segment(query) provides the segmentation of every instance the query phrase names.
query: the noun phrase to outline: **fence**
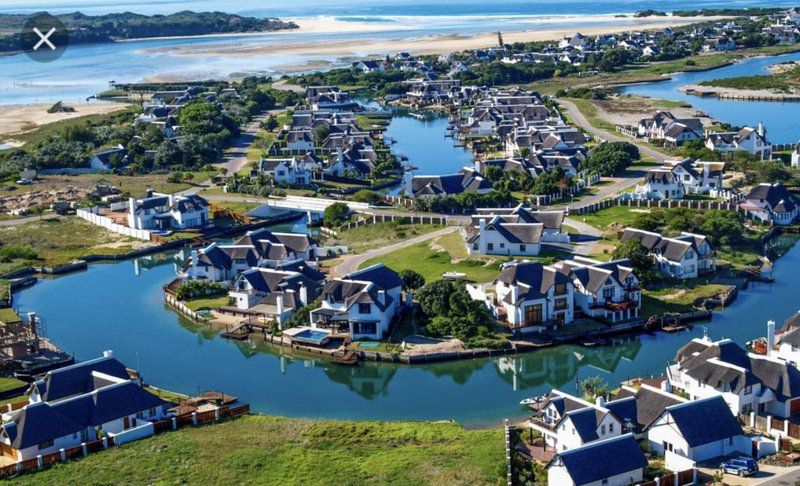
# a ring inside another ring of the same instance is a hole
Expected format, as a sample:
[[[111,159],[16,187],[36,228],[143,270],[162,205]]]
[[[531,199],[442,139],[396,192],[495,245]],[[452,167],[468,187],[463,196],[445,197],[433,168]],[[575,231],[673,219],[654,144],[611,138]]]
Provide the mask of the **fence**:
[[[208,321],[208,319],[201,316],[199,314],[188,307],[176,298],[175,296],[168,292],[164,292],[164,298],[166,303],[175,309],[181,314],[195,321],[204,323]]]
[[[0,468],[0,479],[11,477],[25,470],[43,469],[59,462],[65,462],[70,459],[84,457],[91,453],[97,452],[135,440],[170,430],[174,430],[186,425],[197,426],[217,422],[226,417],[234,418],[251,412],[249,404],[243,404],[233,407],[224,406],[217,409],[205,412],[180,415],[172,418],[155,422],[149,422],[142,426],[130,429],[121,433],[60,450],[46,455],[42,455]]]
[[[391,222],[400,220],[405,224],[436,225],[447,226],[450,220],[447,216],[397,215],[393,215],[365,213],[368,217],[347,223],[334,230],[325,228],[323,233],[333,236],[338,236],[338,232],[346,231],[352,229],[378,223]]]
[[[146,230],[139,230],[125,226],[116,223],[110,218],[100,215],[98,207],[87,209],[78,209],[76,213],[81,218],[88,221],[93,224],[103,227],[111,231],[135,238],[142,240],[149,241],[151,240],[151,232]]]
[[[741,212],[745,211],[738,204],[734,203],[706,200],[678,199],[657,200],[651,199],[608,199],[582,207],[567,209],[567,215],[577,215],[593,213],[611,207],[622,206],[648,208],[685,208],[701,210],[719,210]]]
[[[506,468],[507,486],[513,486],[514,482],[513,479],[513,459],[511,443],[511,428],[509,424],[509,420],[506,418],[504,418],[504,438],[506,462]]]

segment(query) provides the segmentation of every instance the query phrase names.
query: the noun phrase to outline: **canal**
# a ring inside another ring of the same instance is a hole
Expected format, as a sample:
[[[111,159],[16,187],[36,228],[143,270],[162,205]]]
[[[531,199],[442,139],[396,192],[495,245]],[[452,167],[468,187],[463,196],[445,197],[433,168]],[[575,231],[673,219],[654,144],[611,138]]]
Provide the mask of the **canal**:
[[[703,335],[702,325],[684,333],[648,335],[614,341],[613,345],[591,349],[574,346],[564,346],[522,355],[434,364],[415,367],[369,363],[359,367],[336,366],[318,358],[291,356],[262,342],[245,343],[222,340],[213,329],[183,320],[163,305],[161,286],[175,276],[176,254],[160,255],[112,264],[96,264],[81,273],[45,280],[15,294],[15,307],[22,313],[35,310],[43,319],[49,339],[81,360],[97,357],[104,349],[113,349],[117,357],[130,366],[139,368],[149,384],[186,393],[218,388],[250,402],[254,411],[285,416],[361,419],[454,419],[468,426],[494,425],[503,417],[521,417],[525,412],[517,403],[525,397],[541,394],[554,387],[574,392],[577,380],[598,374],[611,384],[636,376],[660,374],[677,349],[691,338]],[[706,325],[711,338],[729,337],[741,343],[764,334],[767,319],[772,318],[781,323],[799,309],[796,276],[800,270],[800,246],[795,247],[776,263],[774,284],[758,284],[741,293],[739,300]]]
[[[778,56],[757,57],[714,70],[673,74],[669,79],[664,81],[627,86],[619,89],[620,93],[686,101],[717,120],[739,126],[749,125],[756,126],[760,121],[767,129],[767,138],[774,143],[794,143],[800,139],[800,119],[797,115],[800,106],[799,102],[747,101],[725,100],[712,97],[700,97],[686,94],[680,91],[680,87],[714,79],[767,74],[769,66],[783,62],[800,60],[800,52]]]

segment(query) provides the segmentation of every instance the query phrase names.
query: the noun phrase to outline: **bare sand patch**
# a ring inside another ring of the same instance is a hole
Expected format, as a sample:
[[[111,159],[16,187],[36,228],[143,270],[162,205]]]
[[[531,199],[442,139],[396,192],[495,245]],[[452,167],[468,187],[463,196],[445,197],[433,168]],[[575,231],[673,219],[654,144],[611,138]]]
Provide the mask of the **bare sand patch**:
[[[46,111],[54,105],[50,104],[9,105],[0,107],[0,140],[11,145],[19,145],[19,142],[13,140],[13,135],[32,130],[42,125],[87,115],[100,114],[105,114],[125,109],[127,105],[114,103],[82,103],[74,104],[70,103],[65,105],[75,108],[75,112],[66,112],[50,113]]]

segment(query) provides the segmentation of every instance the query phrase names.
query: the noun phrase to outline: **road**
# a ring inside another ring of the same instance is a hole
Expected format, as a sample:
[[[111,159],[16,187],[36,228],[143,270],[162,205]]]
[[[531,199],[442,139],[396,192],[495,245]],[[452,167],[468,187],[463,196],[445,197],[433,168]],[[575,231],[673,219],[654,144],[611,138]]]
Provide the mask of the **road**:
[[[564,224],[578,230],[580,237],[571,236],[572,250],[575,254],[587,256],[593,255],[598,241],[601,236],[601,232],[596,228],[577,220],[570,218],[565,218]]]
[[[62,216],[55,214],[48,214],[48,215],[25,217],[16,219],[0,220],[0,227],[12,227],[43,220],[50,220],[61,219]]]
[[[448,226],[448,227],[396,243],[381,248],[370,250],[361,254],[345,256],[343,262],[332,268],[331,277],[340,277],[356,271],[365,262],[369,260],[415,244],[423,242],[459,230],[458,226]]]

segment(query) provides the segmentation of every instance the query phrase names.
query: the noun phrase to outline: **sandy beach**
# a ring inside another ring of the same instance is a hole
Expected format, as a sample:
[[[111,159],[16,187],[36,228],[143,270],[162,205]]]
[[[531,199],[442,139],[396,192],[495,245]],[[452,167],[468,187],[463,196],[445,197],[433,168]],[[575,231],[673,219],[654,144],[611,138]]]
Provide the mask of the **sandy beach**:
[[[74,104],[64,104],[75,108],[75,112],[69,113],[46,113],[53,104],[8,105],[0,107],[0,143],[12,146],[19,146],[20,142],[13,140],[13,135],[32,130],[42,125],[82,116],[96,114],[105,114],[124,109],[127,105],[114,103],[92,103]]]
[[[283,55],[311,56],[318,55],[322,58],[335,58],[381,56],[391,52],[403,51],[428,55],[483,48],[496,45],[497,41],[496,32],[471,35],[432,35],[417,37],[400,37],[392,39],[381,37],[374,39],[361,37],[318,40],[307,40],[300,38],[284,41],[272,40],[247,44],[207,43],[174,47],[162,47],[144,50],[147,54],[165,54],[183,56],[250,56]],[[585,35],[598,35],[618,33],[631,30],[658,29],[717,19],[713,17],[657,17],[637,19],[630,17],[602,16],[559,17],[558,22],[572,27],[566,28],[536,28],[537,20],[532,17],[530,30],[502,33],[506,43],[555,40],[579,31]],[[363,22],[334,22],[324,19],[293,19],[300,27],[295,33],[311,32],[316,33],[329,32],[376,33],[388,30],[413,29],[412,25],[403,23],[386,25]],[[301,63],[279,67],[284,72],[308,71],[314,63]]]

